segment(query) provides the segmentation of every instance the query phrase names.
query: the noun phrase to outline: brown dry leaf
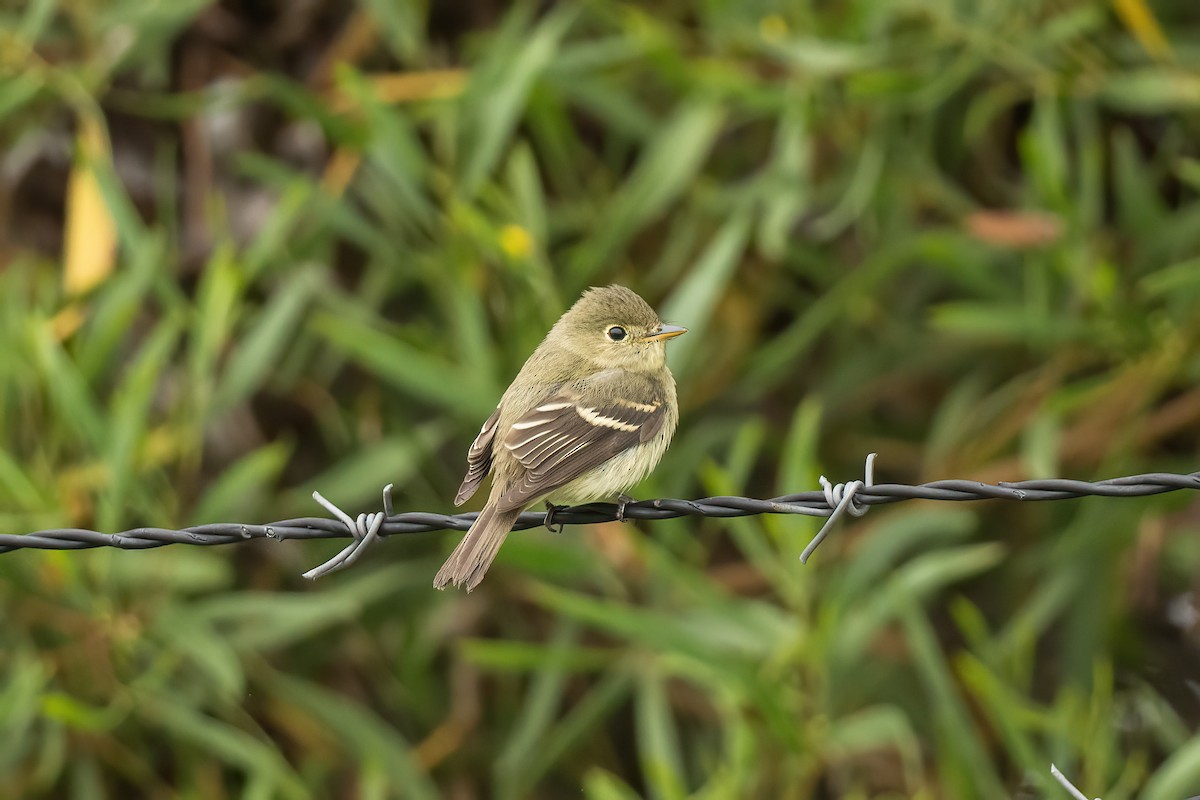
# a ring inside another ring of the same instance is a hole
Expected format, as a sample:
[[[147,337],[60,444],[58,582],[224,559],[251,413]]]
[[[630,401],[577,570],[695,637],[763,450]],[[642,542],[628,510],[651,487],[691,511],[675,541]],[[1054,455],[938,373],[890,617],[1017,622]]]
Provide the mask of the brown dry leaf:
[[[1064,462],[1100,462],[1112,449],[1115,442],[1132,442],[1137,440],[1143,427],[1129,428],[1127,421],[1148,413],[1170,383],[1173,374],[1184,355],[1187,345],[1182,337],[1174,336],[1166,339],[1156,348],[1114,372],[1111,377],[1092,392],[1085,414],[1062,433],[1062,451]]]
[[[480,694],[482,677],[477,667],[465,660],[455,660],[451,674],[452,703],[448,717],[414,748],[414,757],[426,770],[431,769],[458,751],[478,725],[481,712]]]
[[[352,179],[361,162],[362,156],[360,151],[342,147],[335,150],[326,165],[321,180],[321,187],[333,197],[340,197]]]
[[[1179,405],[1166,406],[1162,417],[1154,416],[1151,423],[1131,429],[1122,422],[1142,413],[1159,397],[1174,365],[1178,363],[1180,340],[1175,340],[1112,373],[1109,378],[1091,391],[1089,403],[1063,430],[1060,437],[1060,459],[1063,464],[1080,466],[1097,464],[1120,443],[1133,440],[1146,446],[1192,420],[1197,415],[1186,404],[1195,398],[1185,394]],[[1057,367],[1046,372],[1014,405],[1014,410],[990,426],[992,435],[985,446],[973,448],[968,462],[986,462],[984,467],[969,469],[968,479],[991,483],[1001,480],[1015,481],[1030,477],[1024,472],[1026,465],[1020,457],[1000,458],[998,453],[1002,445],[1012,440],[1024,426],[1031,415],[1060,384],[1062,372]]]
[[[1129,586],[1127,595],[1135,608],[1145,612],[1152,611],[1157,599],[1157,572],[1167,534],[1166,521],[1161,515],[1147,516],[1141,520],[1132,557],[1125,562],[1124,569]]]
[[[316,67],[311,72],[308,82],[311,88],[325,88],[331,83],[334,69],[337,64],[343,63],[354,64],[369,53],[377,41],[378,31],[373,16],[362,10],[358,10],[351,15],[334,41],[322,56]]]
[[[466,85],[468,71],[459,69],[447,69],[416,72],[380,74],[367,77],[380,101],[390,104],[422,100],[448,98],[461,94]],[[357,108],[356,100],[337,90],[333,90],[324,98],[334,113],[347,113]]]
[[[752,595],[770,588],[770,584],[762,573],[750,563],[738,561],[721,564],[712,568],[707,571],[708,576],[713,582],[729,592],[738,595]]]
[[[66,221],[64,229],[64,288],[69,295],[79,295],[97,286],[112,272],[115,263],[117,240],[115,223],[104,201],[93,167],[96,162],[111,162],[111,154],[101,120],[94,116],[86,115],[81,118],[77,141],[78,154],[69,178],[66,199]]]
[[[618,571],[625,574],[640,573],[644,566],[641,562],[628,529],[622,522],[612,522],[592,526],[588,531],[589,542],[600,552],[601,557]]]
[[[1012,249],[1024,249],[1048,245],[1061,238],[1064,226],[1061,219],[1054,214],[1039,212],[1002,211],[980,211],[968,215],[965,220],[966,229],[973,237],[990,245]]]
[[[111,478],[111,470],[104,461],[90,461],[60,470],[57,476],[56,485],[59,509],[65,510],[73,525],[84,525],[94,517],[95,507],[94,499],[99,491],[108,486]]]
[[[1164,441],[1174,434],[1200,425],[1200,388],[1195,388],[1161,404],[1141,427],[1138,442],[1139,446],[1147,448]]]

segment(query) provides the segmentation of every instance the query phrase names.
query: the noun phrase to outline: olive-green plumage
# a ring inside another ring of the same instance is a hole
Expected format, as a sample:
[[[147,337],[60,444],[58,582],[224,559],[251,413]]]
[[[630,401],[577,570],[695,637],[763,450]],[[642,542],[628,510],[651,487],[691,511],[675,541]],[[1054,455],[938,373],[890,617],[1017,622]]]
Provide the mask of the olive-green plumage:
[[[472,590],[482,579],[517,517],[530,505],[544,501],[567,505],[616,497],[645,477],[656,465],[670,442],[679,417],[674,379],[665,363],[665,341],[686,331],[663,323],[644,300],[626,287],[614,286],[589,289],[557,322],[517,375],[468,452],[468,470],[454,502],[462,504],[474,493],[487,473],[493,476],[492,489],[484,509],[433,581],[438,589],[454,583]]]

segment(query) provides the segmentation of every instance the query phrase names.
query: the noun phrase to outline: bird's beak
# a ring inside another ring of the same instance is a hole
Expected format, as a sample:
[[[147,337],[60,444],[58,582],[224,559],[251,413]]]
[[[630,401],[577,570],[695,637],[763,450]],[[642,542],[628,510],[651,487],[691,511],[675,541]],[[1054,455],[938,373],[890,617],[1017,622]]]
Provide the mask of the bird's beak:
[[[644,338],[647,341],[660,341],[676,337],[687,332],[687,328],[679,326],[669,325],[664,324]]]

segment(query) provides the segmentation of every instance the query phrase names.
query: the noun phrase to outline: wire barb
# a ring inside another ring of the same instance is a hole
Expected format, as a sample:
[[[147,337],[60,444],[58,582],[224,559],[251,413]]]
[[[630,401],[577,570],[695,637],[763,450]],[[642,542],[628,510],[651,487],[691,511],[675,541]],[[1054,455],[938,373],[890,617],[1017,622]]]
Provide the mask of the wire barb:
[[[1072,796],[1076,800],[1089,800],[1089,798],[1081,791],[1068,779],[1063,774],[1052,762],[1050,769],[1051,774]],[[1099,797],[1094,800],[1101,800]]]
[[[832,485],[824,475],[818,477],[830,510],[827,520],[802,553],[800,557],[801,563],[806,564],[809,558],[815,550],[824,540],[835,523],[847,512],[856,517],[861,517],[869,510],[868,506],[860,505],[855,498],[859,491],[874,486],[874,464],[877,457],[877,453],[870,453],[866,458],[864,469],[864,480],[842,484]]]
[[[393,516],[392,498],[393,484],[389,484],[383,488],[383,501],[384,511],[360,514],[354,521],[337,506],[325,498],[318,491],[313,491],[313,498],[344,524],[354,541],[328,561],[304,573],[303,578],[314,580],[327,574],[352,565],[366,548],[377,539],[384,522],[388,517]]]

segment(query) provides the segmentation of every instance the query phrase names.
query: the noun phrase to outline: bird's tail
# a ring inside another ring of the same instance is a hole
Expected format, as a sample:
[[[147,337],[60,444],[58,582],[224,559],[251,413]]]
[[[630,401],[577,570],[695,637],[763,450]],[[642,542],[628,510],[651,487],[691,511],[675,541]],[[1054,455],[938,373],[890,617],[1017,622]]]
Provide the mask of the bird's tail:
[[[438,572],[433,582],[434,588],[443,589],[448,585],[463,586],[469,592],[481,582],[507,535],[524,509],[519,507],[511,510],[497,511],[495,506],[488,504],[476,519],[466,535]]]

